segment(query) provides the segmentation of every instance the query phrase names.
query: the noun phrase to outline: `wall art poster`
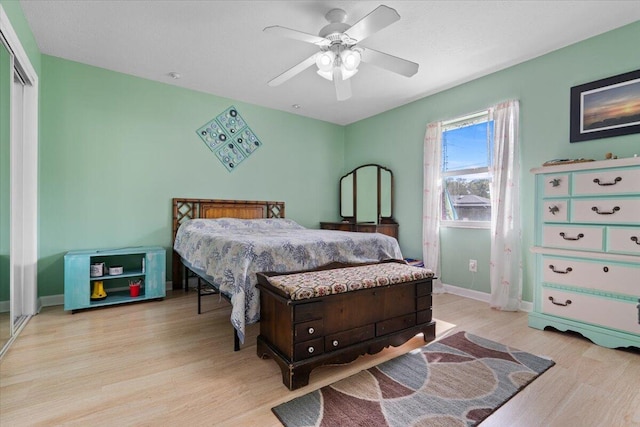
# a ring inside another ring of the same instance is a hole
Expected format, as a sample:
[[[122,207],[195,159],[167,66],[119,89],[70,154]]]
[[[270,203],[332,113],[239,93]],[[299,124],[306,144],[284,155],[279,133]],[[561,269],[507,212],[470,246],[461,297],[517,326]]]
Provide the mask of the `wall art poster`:
[[[570,142],[576,142],[636,133],[640,133],[640,70],[626,73],[577,86],[571,88]]]

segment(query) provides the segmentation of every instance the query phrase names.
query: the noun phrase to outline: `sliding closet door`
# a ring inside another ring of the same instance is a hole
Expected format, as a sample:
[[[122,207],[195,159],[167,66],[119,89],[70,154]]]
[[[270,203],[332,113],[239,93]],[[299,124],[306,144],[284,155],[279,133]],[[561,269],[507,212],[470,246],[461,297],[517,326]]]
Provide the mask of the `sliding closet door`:
[[[11,87],[13,79],[13,65],[12,56],[0,37],[0,350],[8,342],[12,335],[13,331],[11,316],[11,257],[10,249],[11,245],[11,220],[10,216],[11,208],[11,135],[10,127],[11,121]]]

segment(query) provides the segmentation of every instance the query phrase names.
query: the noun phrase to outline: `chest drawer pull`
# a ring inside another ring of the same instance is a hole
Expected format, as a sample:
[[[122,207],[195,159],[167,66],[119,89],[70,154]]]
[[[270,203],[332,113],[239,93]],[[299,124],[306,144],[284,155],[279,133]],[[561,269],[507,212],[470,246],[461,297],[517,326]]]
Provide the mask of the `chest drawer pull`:
[[[552,215],[556,215],[560,210],[558,206],[554,205],[549,207],[549,211]]]
[[[575,241],[579,240],[584,237],[584,235],[583,233],[579,233],[576,237],[567,237],[564,232],[562,232],[558,234],[565,240]]]
[[[553,186],[551,187],[558,187],[560,185],[561,179],[559,178],[555,178],[548,182]]]
[[[638,324],[640,324],[640,299],[638,299],[639,304],[637,305],[638,313]]]
[[[593,211],[600,215],[610,215],[615,213],[616,212],[620,211],[620,207],[619,206],[615,206],[611,211],[600,211],[599,208],[594,206],[593,208],[592,206],[592,211]]]
[[[312,335],[315,331],[316,330],[312,327],[309,327],[308,330],[309,335]]]
[[[337,347],[339,344],[338,340],[333,340],[332,345],[335,347]]]
[[[565,303],[560,303],[555,301],[553,297],[554,296],[549,296],[549,300],[553,303],[552,304],[560,306],[567,306],[571,304],[572,303],[571,300],[566,299]]]
[[[308,351],[311,355],[315,350],[313,346],[309,346],[311,347],[308,347]]]
[[[555,273],[562,274],[566,274],[572,271],[572,269],[571,267],[567,267],[565,271],[556,270],[554,266],[555,265],[549,265],[549,268]]]
[[[622,181],[622,177],[616,177],[613,182],[603,182],[602,184],[598,178],[593,179],[593,182],[599,185],[600,186],[609,186],[614,185],[619,182]]]
[[[606,265],[604,268],[603,266],[603,270],[605,273],[609,272],[609,269]]]
[[[637,236],[633,236],[629,239],[632,239],[630,240],[636,243],[636,245],[640,245],[640,242],[638,237]]]

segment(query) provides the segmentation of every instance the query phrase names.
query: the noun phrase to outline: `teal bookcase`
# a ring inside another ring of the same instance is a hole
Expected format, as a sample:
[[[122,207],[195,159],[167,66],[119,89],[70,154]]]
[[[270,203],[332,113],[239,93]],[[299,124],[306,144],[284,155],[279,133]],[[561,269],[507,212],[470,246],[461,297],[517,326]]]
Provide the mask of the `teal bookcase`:
[[[74,312],[83,309],[148,300],[156,300],[163,299],[166,294],[166,250],[161,247],[132,247],[128,248],[70,251],[64,257],[64,309]],[[107,293],[105,298],[92,300],[92,294],[99,285]],[[131,295],[129,283],[142,281],[138,296]],[[109,268],[122,267],[122,272],[117,274],[109,274]],[[96,268],[99,264],[103,268]]]

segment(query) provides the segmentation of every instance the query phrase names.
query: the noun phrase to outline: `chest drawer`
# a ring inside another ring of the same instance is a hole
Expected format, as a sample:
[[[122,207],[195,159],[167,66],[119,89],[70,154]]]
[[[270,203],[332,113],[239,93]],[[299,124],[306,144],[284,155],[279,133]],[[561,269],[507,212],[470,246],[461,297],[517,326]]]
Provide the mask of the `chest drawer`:
[[[552,247],[582,250],[599,251],[603,250],[604,237],[603,239],[604,227],[568,226],[545,225],[543,228],[542,242],[544,247]]]
[[[628,198],[624,199],[606,198],[601,199],[596,199],[572,200],[572,222],[609,223],[619,223],[640,224],[640,198]]]
[[[640,336],[640,324],[638,302],[611,299],[590,295],[563,291],[551,288],[542,288],[542,313],[611,328],[635,334]]]
[[[371,324],[362,327],[338,333],[327,335],[325,338],[325,345],[326,351],[336,350],[350,345],[368,340],[375,337],[375,324]]]
[[[640,181],[640,168],[630,169],[606,170],[578,173],[573,173],[573,195],[604,195],[637,194],[638,188],[638,184]]]
[[[324,352],[324,341],[322,337],[320,337],[315,339],[299,343],[295,345],[294,350],[294,360],[301,360],[316,356]]]
[[[607,251],[612,252],[634,254],[640,254],[640,228],[622,227],[607,227]]]
[[[544,282],[616,293],[634,296],[640,296],[640,264],[626,264],[620,263],[558,258],[544,256],[542,264],[542,276]]]
[[[380,336],[392,333],[415,325],[416,323],[416,314],[412,313],[404,316],[397,317],[376,323],[376,336]]]
[[[294,342],[299,342],[308,340],[323,335],[323,320],[321,319],[305,322],[294,325]]]

